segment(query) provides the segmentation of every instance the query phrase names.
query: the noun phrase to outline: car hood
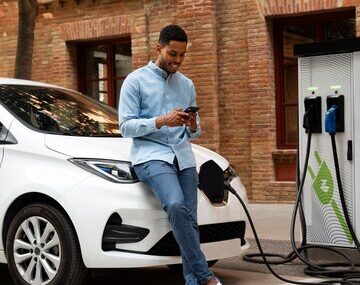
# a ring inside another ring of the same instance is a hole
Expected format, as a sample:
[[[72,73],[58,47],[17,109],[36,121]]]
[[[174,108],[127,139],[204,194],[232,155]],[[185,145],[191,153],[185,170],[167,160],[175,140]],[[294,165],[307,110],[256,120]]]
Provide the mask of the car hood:
[[[229,167],[229,162],[223,157],[216,153],[206,148],[199,145],[192,144],[192,148],[195,155],[197,166],[198,167],[208,160],[212,160],[215,162],[224,170]]]
[[[66,155],[71,157],[86,158],[109,159],[128,161],[130,161],[130,150],[132,142],[132,139],[116,137],[78,137],[55,135],[46,134],[45,139],[45,145],[52,150]],[[210,150],[201,146],[193,144],[192,146],[196,161],[198,167],[205,162],[212,159],[224,170],[228,167],[229,163],[225,158]]]
[[[119,137],[82,137],[54,135],[45,135],[45,145],[50,149],[57,152],[67,155],[71,157],[86,158],[109,159],[128,161],[130,161],[130,155],[131,139],[126,139]]]

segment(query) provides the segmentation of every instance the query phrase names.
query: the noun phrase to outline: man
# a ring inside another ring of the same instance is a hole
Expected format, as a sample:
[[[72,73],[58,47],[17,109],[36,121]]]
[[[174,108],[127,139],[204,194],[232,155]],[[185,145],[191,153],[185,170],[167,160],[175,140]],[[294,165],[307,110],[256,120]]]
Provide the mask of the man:
[[[197,188],[198,178],[195,166],[195,160],[189,140],[200,136],[199,119],[197,113],[187,113],[183,111],[190,106],[196,106],[195,90],[192,81],[178,71],[187,51],[187,36],[184,30],[176,25],[169,25],[162,29],[157,46],[158,56],[157,60],[129,74],[122,85],[119,108],[120,129],[123,137],[133,137],[133,143],[131,151],[131,160],[138,178],[150,187],[168,215],[174,236],[180,248],[183,264],[183,270],[186,285],[196,285],[200,284],[213,285],[222,285],[208,268],[206,260],[200,248],[199,232],[197,222]]]

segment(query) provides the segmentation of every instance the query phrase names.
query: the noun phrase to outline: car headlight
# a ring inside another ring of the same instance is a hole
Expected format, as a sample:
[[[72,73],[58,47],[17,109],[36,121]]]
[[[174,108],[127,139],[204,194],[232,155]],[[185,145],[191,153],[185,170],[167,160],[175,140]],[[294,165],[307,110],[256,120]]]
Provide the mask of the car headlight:
[[[234,167],[235,166],[230,165],[229,166],[224,172],[224,180],[230,182],[235,178],[239,176],[238,175]]]
[[[72,158],[68,160],[81,168],[109,181],[117,183],[134,183],[139,181],[132,167],[130,162],[113,160],[97,159],[90,159]]]

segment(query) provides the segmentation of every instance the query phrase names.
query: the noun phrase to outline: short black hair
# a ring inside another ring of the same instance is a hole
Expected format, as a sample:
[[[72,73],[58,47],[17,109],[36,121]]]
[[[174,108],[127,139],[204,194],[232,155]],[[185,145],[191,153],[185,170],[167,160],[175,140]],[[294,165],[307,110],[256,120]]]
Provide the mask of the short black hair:
[[[187,42],[188,40],[186,33],[180,26],[176,25],[170,25],[166,26],[161,30],[159,38],[159,43],[164,45],[168,44],[171,40],[182,42]]]

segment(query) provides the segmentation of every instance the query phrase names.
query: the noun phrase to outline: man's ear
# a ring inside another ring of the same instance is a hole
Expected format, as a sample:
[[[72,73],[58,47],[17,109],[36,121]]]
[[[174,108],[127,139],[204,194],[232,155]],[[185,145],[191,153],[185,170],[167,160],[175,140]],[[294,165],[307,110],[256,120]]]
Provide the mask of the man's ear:
[[[165,45],[158,43],[156,47],[156,49],[160,55],[162,49],[165,47],[163,46]]]

